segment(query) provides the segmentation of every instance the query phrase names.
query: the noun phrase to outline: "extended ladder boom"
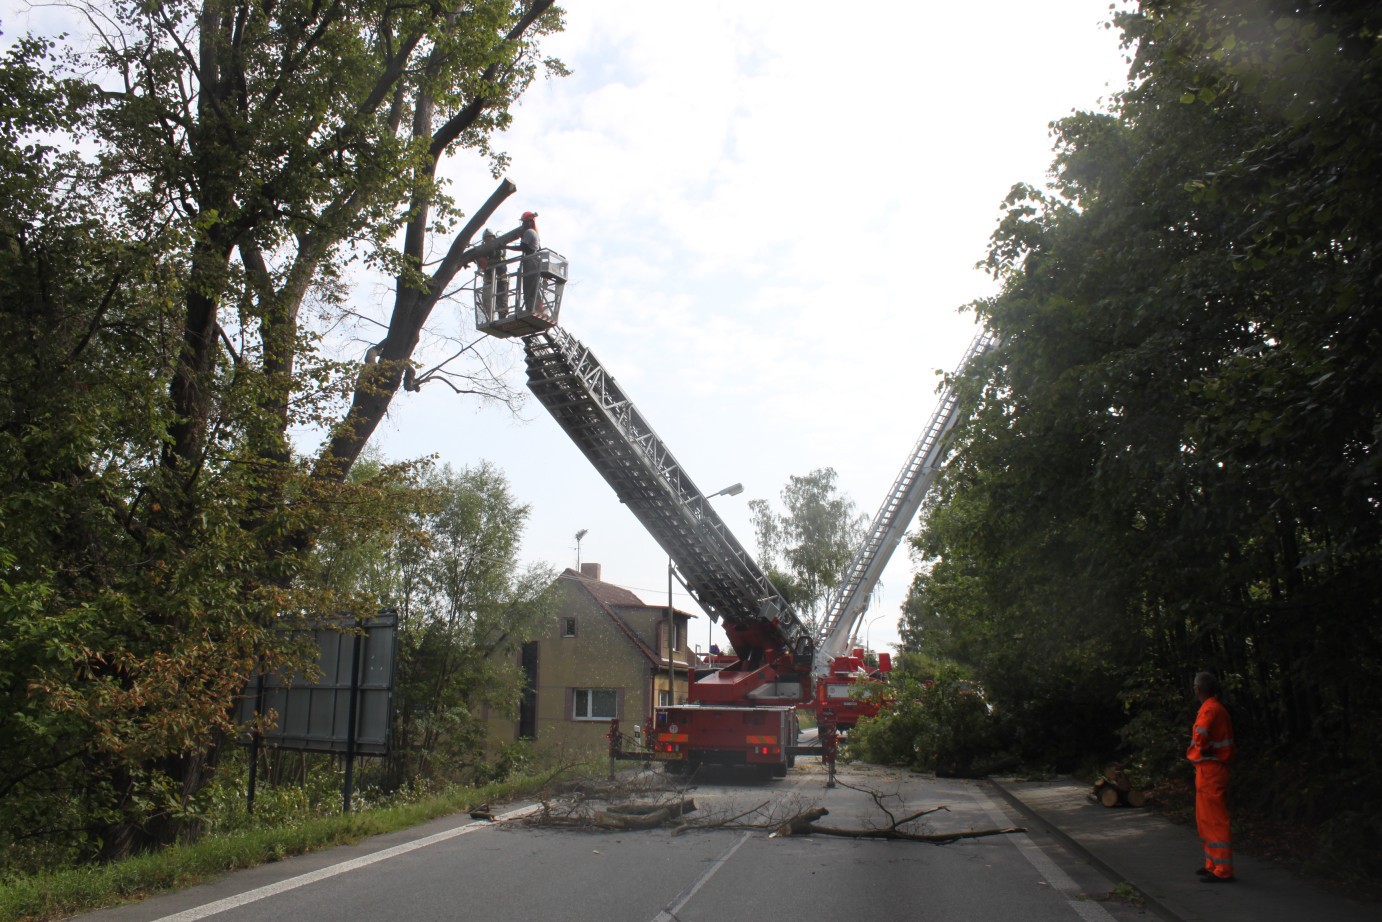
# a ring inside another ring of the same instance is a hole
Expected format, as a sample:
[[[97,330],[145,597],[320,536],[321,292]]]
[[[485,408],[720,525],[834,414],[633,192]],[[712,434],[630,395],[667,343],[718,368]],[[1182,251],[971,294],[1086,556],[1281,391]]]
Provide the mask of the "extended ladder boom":
[[[937,476],[942,458],[944,438],[958,419],[958,398],[953,385],[947,384],[930,421],[873,519],[869,532],[850,564],[838,593],[834,595],[822,619],[816,647],[814,671],[817,676],[828,674],[831,660],[847,649],[849,639],[868,607],[870,595],[910,523],[918,513],[924,497]],[[995,337],[986,330],[977,334],[954,373],[956,379],[972,361],[990,348]]]
[[[529,388],[679,568],[687,589],[712,617],[721,619],[738,655],[745,658],[766,651],[747,648],[751,637],[756,644],[766,637],[804,665],[812,661],[813,637],[778,591],[771,584],[626,395],[586,346],[557,326],[525,338]]]

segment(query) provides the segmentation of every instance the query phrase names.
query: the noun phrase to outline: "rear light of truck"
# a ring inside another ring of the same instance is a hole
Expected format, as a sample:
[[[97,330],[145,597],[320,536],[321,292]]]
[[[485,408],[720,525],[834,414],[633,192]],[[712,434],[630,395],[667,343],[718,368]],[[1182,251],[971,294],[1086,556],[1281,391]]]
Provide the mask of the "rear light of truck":
[[[688,743],[689,735],[685,733],[671,733],[663,732],[657,734],[654,744],[654,751],[672,753],[682,752],[682,744]]]

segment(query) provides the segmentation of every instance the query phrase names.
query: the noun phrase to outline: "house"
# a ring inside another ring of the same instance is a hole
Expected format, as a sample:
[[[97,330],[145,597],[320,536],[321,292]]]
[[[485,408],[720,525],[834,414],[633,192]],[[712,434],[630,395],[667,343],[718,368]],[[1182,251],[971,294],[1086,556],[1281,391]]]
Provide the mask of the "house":
[[[579,572],[568,567],[549,589],[557,595],[553,619],[537,638],[523,646],[519,662],[527,678],[527,690],[516,721],[487,714],[489,738],[495,744],[530,738],[537,753],[585,756],[606,752],[610,718],[619,717],[622,731],[632,734],[651,713],[653,705],[686,702],[689,671],[696,661],[689,644],[689,624],[694,615],[673,609],[674,631],[671,670],[667,661],[668,605],[647,605],[630,590],[601,580],[601,564],[583,563]]]

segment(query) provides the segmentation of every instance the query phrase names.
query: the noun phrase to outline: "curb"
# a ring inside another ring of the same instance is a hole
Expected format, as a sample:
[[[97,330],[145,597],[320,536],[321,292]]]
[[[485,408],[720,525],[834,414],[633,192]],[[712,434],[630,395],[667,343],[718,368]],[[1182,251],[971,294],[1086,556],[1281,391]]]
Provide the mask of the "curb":
[[[1183,918],[1124,875],[1103,861],[1072,837],[1037,813],[992,777],[985,780],[1003,797],[1005,802],[1061,844],[1066,849],[1089,863],[1115,883],[1122,882],[1134,887],[1142,897],[1148,910],[1167,922],[1186,922]]]

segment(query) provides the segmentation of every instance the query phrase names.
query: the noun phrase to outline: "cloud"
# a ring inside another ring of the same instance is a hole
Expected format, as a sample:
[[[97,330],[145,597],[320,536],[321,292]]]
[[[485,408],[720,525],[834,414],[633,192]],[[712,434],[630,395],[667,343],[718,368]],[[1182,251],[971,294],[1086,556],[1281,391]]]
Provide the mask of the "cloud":
[[[788,476],[831,465],[861,510],[875,510],[935,406],[936,369],[952,370],[975,329],[960,307],[993,291],[993,281],[976,270],[1010,184],[1042,180],[1052,156],[1048,124],[1076,108],[1092,108],[1127,72],[1115,35],[1098,27],[1107,15],[1107,0],[1003,1],[983,6],[875,2],[843,16],[837,4],[768,1],[679,4],[592,0],[569,5],[566,31],[548,49],[572,67],[573,77],[534,85],[498,146],[510,152],[518,193],[495,223],[509,228],[528,207],[539,211],[544,242],[572,259],[562,324],[595,350],[696,481],[709,490],[742,480],[746,496],[715,501],[744,546],[753,546],[744,499],[775,497]],[[457,397],[426,394],[397,406],[384,448],[396,456],[436,451],[457,466],[489,457],[511,473],[515,492],[533,507],[524,553],[571,564],[574,530],[589,528],[582,557],[603,562],[606,578],[656,593],[666,580],[662,553],[539,407],[531,424],[517,427],[496,411],[470,412]],[[459,162],[446,167],[462,202],[482,200],[493,184],[479,164]],[[896,612],[911,576],[904,549],[889,568],[878,612]],[[873,627],[873,638],[895,637],[887,617]]]

